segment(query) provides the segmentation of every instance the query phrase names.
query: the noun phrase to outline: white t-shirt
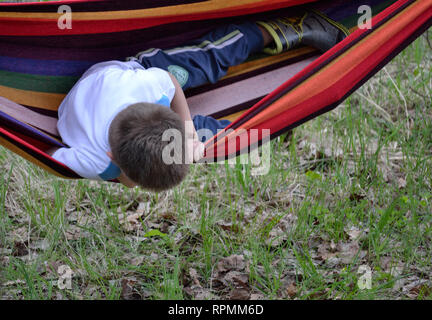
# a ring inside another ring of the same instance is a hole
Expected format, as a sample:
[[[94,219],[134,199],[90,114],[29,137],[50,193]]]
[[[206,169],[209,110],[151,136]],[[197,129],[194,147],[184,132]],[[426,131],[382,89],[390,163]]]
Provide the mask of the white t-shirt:
[[[116,115],[128,106],[139,102],[158,103],[169,107],[175,92],[175,88],[168,73],[162,69],[156,68],[146,69],[138,63],[134,61],[123,62],[119,61],[109,61],[96,64],[86,71],[61,103],[58,113],[60,117],[57,126],[64,143],[70,147],[58,149],[53,155],[54,159],[65,164],[82,177],[98,180],[110,180],[118,177],[120,171],[118,167],[113,164],[106,153],[110,150],[108,136],[110,124]]]

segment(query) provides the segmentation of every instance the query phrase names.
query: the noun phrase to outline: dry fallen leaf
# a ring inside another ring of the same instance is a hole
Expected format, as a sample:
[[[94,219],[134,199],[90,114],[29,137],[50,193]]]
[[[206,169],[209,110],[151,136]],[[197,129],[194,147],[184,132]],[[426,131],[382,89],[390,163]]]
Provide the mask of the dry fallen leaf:
[[[278,291],[279,295],[283,298],[289,297],[290,298],[294,298],[297,294],[298,289],[297,288],[296,283],[293,277],[287,276],[281,279],[281,285]]]
[[[90,236],[90,233],[75,225],[69,225],[66,231],[65,230],[65,235],[67,240],[77,240],[82,238],[86,238]]]
[[[141,215],[146,213],[150,212],[150,208],[151,204],[150,202],[140,202],[138,205],[137,210],[136,208],[136,213],[141,214]]]
[[[12,253],[12,256],[17,257],[26,256],[29,252],[27,242],[16,242],[15,241],[14,246]]]
[[[28,241],[29,237],[29,234],[28,227],[23,226],[12,231],[11,233],[11,237],[13,241],[18,242],[23,242],[21,243]]]
[[[187,283],[193,282],[192,283],[191,285],[185,285],[183,289],[185,293],[192,297],[196,300],[206,300],[215,299],[215,297],[208,288],[203,288],[199,280],[199,275],[196,269],[192,268],[189,268],[189,272],[190,280],[192,281],[187,281],[187,276],[184,281]]]
[[[18,279],[17,280],[7,281],[1,284],[5,287],[8,286],[13,286],[19,284],[26,284],[26,282],[24,280]]]
[[[325,242],[318,245],[317,254],[318,252],[318,258],[325,261],[332,257],[333,257],[337,254],[332,249],[328,243]]]
[[[362,233],[362,231],[357,228],[353,226],[349,229],[344,231],[349,235],[350,240],[357,240],[360,236]]]
[[[201,286],[201,285],[198,278],[199,278],[198,272],[193,268],[189,268],[189,274],[191,278],[195,285],[200,286]]]
[[[407,184],[406,180],[405,179],[401,177],[401,178],[398,179],[398,188],[401,189],[405,188]]]
[[[225,285],[230,286],[234,286],[239,287],[248,288],[249,284],[248,285],[249,280],[249,276],[247,274],[237,271],[229,271],[229,272],[225,274],[222,280]]]
[[[142,264],[145,258],[145,256],[141,255],[142,256],[137,256],[135,257],[130,260],[130,264],[134,266],[138,266]]]
[[[259,293],[253,293],[251,294],[249,299],[252,300],[265,300],[265,296],[263,294]]]
[[[122,299],[127,300],[141,300],[142,298],[138,291],[133,286],[137,284],[137,279],[132,277],[128,278],[123,278],[121,281],[121,285],[122,289],[121,294]]]
[[[420,294],[423,296],[427,296],[431,294],[432,292],[432,283],[430,280],[420,279],[416,276],[413,276],[406,279],[405,278],[407,284],[402,288],[402,292],[408,297],[412,299],[417,299]]]
[[[135,213],[127,212],[124,214],[119,215],[119,222],[125,230],[126,231],[130,232],[131,231],[136,231],[140,229],[142,229],[141,220],[142,215],[143,217],[143,213]]]
[[[33,241],[29,244],[29,248],[36,250],[36,249],[44,251],[48,249],[49,247],[49,242],[47,239],[44,239],[40,240]]]
[[[187,286],[183,289],[186,294],[192,297],[196,300],[214,300],[216,297],[212,294],[210,290],[197,285],[190,285],[192,286]]]
[[[337,252],[337,257],[340,258],[342,263],[345,264],[350,264],[359,251],[359,244],[356,242],[352,242],[348,243],[340,243],[337,245],[337,249],[338,253]],[[360,252],[359,257],[360,258],[364,257],[366,253],[364,252]]]
[[[409,290],[409,294],[411,298],[418,298],[419,295],[421,295],[424,297],[425,297],[429,296],[432,292],[432,287],[427,285],[428,284],[423,283],[413,287]]]
[[[217,264],[216,268],[218,272],[225,272],[231,270],[241,270],[245,268],[246,266],[245,260],[243,255],[231,255],[231,256],[221,259]]]
[[[232,290],[229,295],[229,299],[234,300],[248,300],[250,297],[250,292],[248,289],[240,288],[236,288]]]
[[[296,282],[292,282],[287,286],[286,291],[287,295],[291,298],[294,298],[296,296],[297,292],[297,287],[295,283]]]
[[[361,259],[366,256],[366,251],[359,251],[360,249],[359,245],[357,241],[350,241],[352,242],[342,243],[342,242],[335,244],[332,242],[329,244],[324,242],[318,245],[317,253],[318,253],[317,258],[326,262],[329,266],[334,267],[339,264],[350,264],[357,255]]]
[[[226,222],[222,220],[215,223],[222,229],[226,231],[237,233],[238,233],[240,229],[238,225],[233,225],[232,222]]]
[[[251,290],[249,286],[249,271],[243,255],[232,255],[222,259],[217,263],[212,275],[212,287],[217,290],[223,295],[229,292],[227,297],[230,299],[242,300],[249,299]]]

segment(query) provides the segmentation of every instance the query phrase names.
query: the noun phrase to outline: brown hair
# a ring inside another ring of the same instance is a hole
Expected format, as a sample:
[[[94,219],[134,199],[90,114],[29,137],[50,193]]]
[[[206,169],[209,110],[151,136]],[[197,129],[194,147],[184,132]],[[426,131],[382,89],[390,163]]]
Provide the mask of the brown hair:
[[[173,163],[168,165],[162,160],[162,150],[172,141],[163,141],[162,136],[165,130],[172,129],[176,129],[180,131],[182,135],[182,141],[181,150],[185,150],[185,141],[184,137],[185,130],[184,123],[177,114],[167,107],[161,105],[148,103],[138,103],[129,106],[118,114],[111,123],[109,131],[109,142],[114,161],[130,179],[142,187],[148,189],[155,191],[160,191],[173,187],[181,182],[188,173],[189,165],[185,164],[183,151],[182,160],[180,164]]]

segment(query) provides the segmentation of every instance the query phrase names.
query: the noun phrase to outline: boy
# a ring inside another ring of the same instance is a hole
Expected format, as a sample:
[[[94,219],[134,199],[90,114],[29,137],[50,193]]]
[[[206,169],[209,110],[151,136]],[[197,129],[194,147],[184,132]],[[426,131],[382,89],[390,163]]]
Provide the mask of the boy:
[[[52,155],[55,159],[64,163],[84,178],[100,180],[116,179],[127,187],[138,186],[155,191],[171,188],[181,182],[188,172],[186,161],[180,164],[165,164],[162,158],[163,149],[171,142],[162,140],[163,131],[176,128],[185,137],[185,121],[192,121],[183,90],[209,82],[213,83],[225,75],[228,67],[241,63],[252,53],[262,51],[277,54],[303,44],[314,46],[324,52],[347,36],[343,30],[317,13],[307,12],[296,18],[283,18],[270,21],[247,22],[237,25],[227,25],[216,29],[201,39],[196,40],[188,46],[168,50],[152,49],[140,53],[126,62],[110,61],[96,64],[86,71],[60,105],[59,112],[58,130],[63,140],[70,148],[59,148]],[[195,130],[185,138],[193,140],[191,149],[184,140],[178,147],[185,151],[185,156],[196,161],[202,156],[203,146],[198,140]],[[224,128],[229,122],[216,120],[209,117],[196,116],[194,120],[195,129],[208,128],[215,134],[217,129]]]

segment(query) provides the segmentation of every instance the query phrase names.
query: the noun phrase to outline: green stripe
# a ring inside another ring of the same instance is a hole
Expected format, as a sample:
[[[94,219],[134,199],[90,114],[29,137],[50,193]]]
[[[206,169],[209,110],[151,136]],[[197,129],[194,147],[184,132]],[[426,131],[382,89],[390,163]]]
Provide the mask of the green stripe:
[[[67,94],[74,84],[78,81],[79,77],[65,76],[50,76],[36,75],[12,72],[0,70],[0,85],[12,88],[23,90],[28,90],[32,91],[48,93],[52,93]]]
[[[374,16],[378,14],[397,1],[398,0],[389,0],[372,7],[372,15]],[[347,28],[350,29],[355,26],[357,25],[359,16],[357,14],[346,18],[339,22]]]

